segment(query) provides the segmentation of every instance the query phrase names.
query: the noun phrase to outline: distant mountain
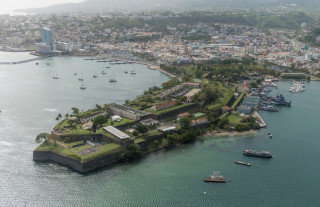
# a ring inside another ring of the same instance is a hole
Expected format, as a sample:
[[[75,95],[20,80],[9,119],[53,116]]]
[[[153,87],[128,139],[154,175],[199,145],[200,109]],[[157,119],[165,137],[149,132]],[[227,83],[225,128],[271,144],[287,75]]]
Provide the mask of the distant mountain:
[[[184,9],[192,9],[215,8],[249,8],[270,7],[274,7],[291,4],[295,4],[299,7],[308,8],[320,8],[320,0],[88,0],[81,3],[57,5],[39,9],[30,9],[18,10],[20,11],[32,13],[53,13],[76,12],[91,12],[120,11],[129,10],[127,11],[140,10],[161,10]]]

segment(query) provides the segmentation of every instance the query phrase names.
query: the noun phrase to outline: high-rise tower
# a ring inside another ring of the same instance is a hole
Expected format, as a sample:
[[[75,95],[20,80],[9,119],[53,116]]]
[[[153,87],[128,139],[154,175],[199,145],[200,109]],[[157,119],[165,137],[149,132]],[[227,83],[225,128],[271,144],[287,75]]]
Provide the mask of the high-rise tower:
[[[42,31],[42,39],[43,43],[44,43],[51,48],[52,51],[53,49],[53,43],[52,30],[47,27],[44,27]]]

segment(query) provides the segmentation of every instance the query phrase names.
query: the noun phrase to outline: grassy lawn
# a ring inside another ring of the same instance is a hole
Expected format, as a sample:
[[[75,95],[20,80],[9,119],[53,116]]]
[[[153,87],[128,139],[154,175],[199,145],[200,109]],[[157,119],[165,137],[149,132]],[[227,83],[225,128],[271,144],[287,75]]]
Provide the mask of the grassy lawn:
[[[235,92],[238,86],[237,85],[233,86],[234,87],[230,90],[233,92]]]
[[[65,127],[69,126],[68,121],[69,120],[65,119],[63,121],[58,124],[57,124],[55,128],[63,129],[61,128]]]
[[[241,124],[241,122],[240,122],[243,118],[244,117],[233,115],[229,115],[228,117],[229,123],[234,124],[234,125]]]
[[[114,143],[110,143],[112,144],[101,145],[98,151],[96,152],[91,153],[86,155],[81,156],[81,162],[84,162],[101,157],[106,155],[109,154],[123,150],[121,146]],[[96,149],[97,151],[97,147],[93,147]]]
[[[84,162],[103,156],[109,154],[122,150],[122,146],[113,143],[100,146],[99,150],[96,152],[81,156],[75,153],[78,151],[85,149],[90,147],[86,145],[85,145],[78,148],[73,148],[75,149],[70,150],[58,144],[56,145],[47,142],[43,142],[35,151],[51,151],[53,152],[77,161]],[[73,145],[76,143],[70,143]],[[97,151],[97,147],[93,147],[96,149]]]
[[[44,142],[34,151],[51,151],[53,152],[77,161],[81,161],[81,157],[72,151],[67,149],[64,147],[58,144],[56,145],[53,144],[48,142]]]
[[[151,136],[163,134],[157,130],[152,130],[154,131],[150,131],[145,135],[147,136]]]
[[[231,108],[233,110],[234,110],[242,99],[244,97],[245,93],[244,92],[242,93],[241,94],[238,98],[234,103]]]
[[[177,106],[162,110],[158,111],[154,111],[150,109],[151,108],[144,110],[146,111],[156,115],[160,115],[164,113],[171,112],[176,110],[187,106],[192,105],[192,103],[189,103],[185,104]]]
[[[65,146],[66,145],[70,148],[72,148],[72,146],[80,144],[84,144],[83,143],[82,141],[78,141],[76,142],[68,143],[67,145],[65,142]]]
[[[142,138],[138,138],[134,140],[134,143],[137,144],[137,143],[144,142],[146,140]]]
[[[121,117],[123,119],[119,122],[113,122],[113,125],[111,125],[112,119],[110,118],[107,123],[103,124],[103,127],[108,126],[118,126],[134,122],[135,121],[127,118]]]
[[[79,135],[92,134],[96,134],[91,131],[87,130],[80,129],[78,128],[76,129],[70,130],[68,129],[63,132],[62,135],[66,136],[71,135]]]
[[[222,119],[228,116],[229,113],[227,112],[223,114],[218,118],[221,119]]]

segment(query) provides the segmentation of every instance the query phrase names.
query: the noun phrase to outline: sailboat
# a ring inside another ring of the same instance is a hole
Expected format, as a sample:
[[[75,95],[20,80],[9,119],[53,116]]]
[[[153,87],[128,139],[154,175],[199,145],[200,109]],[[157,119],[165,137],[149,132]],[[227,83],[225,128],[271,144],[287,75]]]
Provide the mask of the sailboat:
[[[96,71],[95,74],[94,73],[93,78],[97,78],[99,76],[96,75]]]
[[[58,73],[56,73],[53,77],[53,79],[59,79]]]
[[[79,81],[83,81],[84,80],[82,76],[82,73],[81,75],[78,79]]]
[[[132,74],[136,74],[136,72],[134,70],[134,64],[133,66],[133,70],[129,73]]]
[[[113,78],[111,78],[110,77],[109,82],[117,82],[117,81],[114,77],[114,72],[113,74]]]

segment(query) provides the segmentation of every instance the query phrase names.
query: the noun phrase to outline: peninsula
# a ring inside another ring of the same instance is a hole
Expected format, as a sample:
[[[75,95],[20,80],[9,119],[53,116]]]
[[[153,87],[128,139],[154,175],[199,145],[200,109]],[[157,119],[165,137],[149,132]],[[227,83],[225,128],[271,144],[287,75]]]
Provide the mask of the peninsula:
[[[58,123],[50,133],[42,133],[38,135],[36,140],[43,143],[33,151],[33,161],[52,161],[71,168],[79,172],[84,173],[118,162],[134,159],[148,153],[189,141],[215,130],[227,132],[242,132],[267,126],[256,112],[272,100],[275,105],[279,105],[291,102],[283,98],[279,101],[277,97],[268,96],[263,91],[270,87],[275,86],[271,79],[275,80],[280,74],[248,59],[240,60],[228,60],[191,65],[169,66],[160,66],[162,70],[174,75],[172,79],[163,83],[161,87],[151,87],[134,100],[126,100],[123,105],[113,103],[102,106],[98,105],[93,109],[80,113],[78,108],[73,107],[71,115],[67,114],[63,120],[60,113],[57,118]]]

